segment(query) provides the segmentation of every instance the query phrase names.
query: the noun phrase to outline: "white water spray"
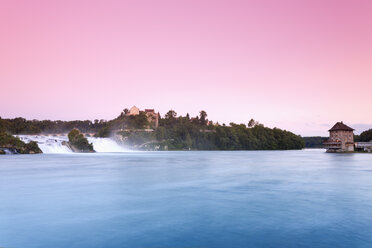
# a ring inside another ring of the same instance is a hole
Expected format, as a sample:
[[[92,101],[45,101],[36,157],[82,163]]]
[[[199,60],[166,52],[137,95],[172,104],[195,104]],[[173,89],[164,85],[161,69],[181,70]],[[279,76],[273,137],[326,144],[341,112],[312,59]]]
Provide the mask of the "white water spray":
[[[73,153],[73,151],[64,143],[68,141],[68,136],[57,136],[35,135],[18,135],[19,138],[26,143],[33,141],[37,142],[39,146],[43,153]],[[87,137],[88,141],[93,144],[94,150],[99,153],[110,152],[127,152],[131,150],[129,150],[121,146],[115,141],[109,138],[99,138]]]
[[[126,149],[120,145],[114,140],[109,138],[99,138],[87,137],[88,141],[93,144],[93,147],[96,152],[127,152],[130,150]]]
[[[68,140],[67,136],[54,136],[34,135],[19,135],[18,137],[23,141],[26,143],[33,141],[37,142],[39,146],[43,153],[72,153],[71,149],[67,146],[62,143],[69,141]]]

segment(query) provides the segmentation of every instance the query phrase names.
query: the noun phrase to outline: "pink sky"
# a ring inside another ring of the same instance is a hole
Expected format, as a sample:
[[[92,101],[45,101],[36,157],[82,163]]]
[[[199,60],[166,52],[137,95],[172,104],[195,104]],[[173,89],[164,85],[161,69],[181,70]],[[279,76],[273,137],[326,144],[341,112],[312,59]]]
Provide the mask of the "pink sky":
[[[303,135],[325,135],[330,126],[341,120],[352,126],[372,124],[372,1],[313,0],[305,1],[294,0],[218,1],[189,0],[109,1],[61,1],[1,0],[0,5],[0,117],[7,118],[21,116],[30,119],[111,119],[117,116],[123,108],[135,105],[141,108],[154,108],[163,114],[171,108],[183,115],[189,112],[193,117],[200,110],[206,110],[210,119],[221,122],[247,123],[251,117],[270,127],[276,126]]]

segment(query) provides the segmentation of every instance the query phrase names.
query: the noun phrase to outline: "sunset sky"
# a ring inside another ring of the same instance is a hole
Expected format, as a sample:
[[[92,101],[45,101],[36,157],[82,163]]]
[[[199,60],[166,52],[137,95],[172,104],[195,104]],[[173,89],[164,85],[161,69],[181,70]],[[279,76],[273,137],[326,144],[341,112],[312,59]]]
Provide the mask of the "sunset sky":
[[[189,0],[77,1],[0,0],[0,114],[2,118],[24,117],[28,119],[111,119],[117,117],[124,107],[154,108],[162,114],[171,109],[182,115],[189,112],[191,116],[197,115],[200,110],[206,110],[209,119],[222,123],[247,123],[251,117],[270,127],[278,127],[303,135],[326,135],[328,130],[336,121],[342,121],[358,130],[372,128],[372,1],[352,0],[348,1],[336,0],[261,0],[249,1]]]

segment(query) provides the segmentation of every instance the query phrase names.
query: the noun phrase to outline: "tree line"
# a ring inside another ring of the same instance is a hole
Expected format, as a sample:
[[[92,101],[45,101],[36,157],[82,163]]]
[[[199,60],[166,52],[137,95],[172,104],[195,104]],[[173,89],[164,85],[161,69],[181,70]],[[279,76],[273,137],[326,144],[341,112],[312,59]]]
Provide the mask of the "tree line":
[[[355,141],[358,142],[368,142],[372,141],[372,129],[368,129],[370,130],[367,130],[363,132],[359,135],[356,135],[355,137]]]
[[[208,117],[206,111],[201,110],[198,116],[192,117],[188,114],[185,116],[178,116],[174,110],[170,110],[162,118],[159,114],[159,126],[152,132],[141,132],[140,130],[151,126],[145,113],[141,111],[140,115],[128,116],[125,110],[114,120],[76,121],[27,120],[23,118],[7,119],[0,119],[0,131],[16,134],[65,133],[69,132],[75,128],[79,129],[82,133],[95,133],[97,137],[107,137],[115,133],[117,133],[122,136],[127,144],[137,146],[148,143],[147,148],[152,149],[158,148],[172,150],[275,150],[298,149],[304,148],[305,144],[304,140],[299,136],[288,131],[277,128],[269,128],[252,119],[246,124],[242,124],[230,123],[229,125],[214,123],[206,118]]]
[[[276,128],[271,129],[263,125],[252,119],[247,124],[240,124],[230,123],[228,127],[226,124],[221,125],[208,120],[206,111],[200,111],[200,115],[192,118],[188,114],[185,116],[178,116],[174,110],[169,110],[164,117],[159,119],[159,127],[153,132],[137,132],[125,131],[120,133],[130,145],[137,146],[147,142],[147,149],[154,149],[157,147],[161,149],[165,147],[170,150],[265,150],[276,150],[299,149],[304,148],[304,140],[299,136],[287,131]]]
[[[105,120],[96,120],[92,121],[88,120],[80,121],[82,120],[67,121],[63,121],[59,120],[55,121],[49,120],[27,120],[24,118],[20,117],[12,119],[2,119],[0,116],[0,131],[7,132],[13,134],[37,134],[46,133],[44,134],[53,133],[67,133],[73,129],[73,128],[77,128],[81,131],[85,133],[95,133],[107,126],[108,126],[108,122]]]

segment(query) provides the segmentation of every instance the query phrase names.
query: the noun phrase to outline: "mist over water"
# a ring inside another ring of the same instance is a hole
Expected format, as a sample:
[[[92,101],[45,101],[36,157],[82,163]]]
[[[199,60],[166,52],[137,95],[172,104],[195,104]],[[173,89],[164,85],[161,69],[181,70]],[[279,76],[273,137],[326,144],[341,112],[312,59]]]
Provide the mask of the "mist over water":
[[[73,151],[67,146],[62,143],[68,141],[68,136],[58,136],[36,135],[18,135],[20,139],[27,143],[31,141],[36,141],[43,153],[60,154],[73,153]],[[94,151],[101,153],[102,152],[127,152],[132,151],[120,145],[114,140],[110,138],[103,138],[87,137],[88,141],[93,144]]]
[[[127,152],[132,151],[120,145],[114,140],[110,138],[103,138],[87,137],[88,141],[93,144],[93,147],[96,152]]]
[[[304,150],[300,151],[207,151],[173,152],[99,153],[89,154],[47,154],[8,156],[0,156],[0,247],[82,248],[117,247],[145,248],[224,247],[240,248],[245,247],[372,247],[372,154],[328,154],[321,150]]]

